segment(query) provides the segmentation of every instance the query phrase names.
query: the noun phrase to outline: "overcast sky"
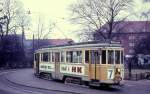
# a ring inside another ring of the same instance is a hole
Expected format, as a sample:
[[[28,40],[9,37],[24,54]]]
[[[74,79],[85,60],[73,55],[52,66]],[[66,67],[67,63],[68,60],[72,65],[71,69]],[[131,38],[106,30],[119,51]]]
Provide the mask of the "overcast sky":
[[[71,4],[77,0],[21,0],[23,3],[26,10],[26,11],[30,10],[31,11],[31,15],[30,15],[32,19],[33,23],[32,23],[33,25],[31,31],[26,32],[26,35],[31,38],[32,33],[31,32],[35,31],[35,29],[37,25],[36,23],[37,23],[39,15],[42,15],[42,18],[47,21],[44,23],[48,24],[49,21],[54,22],[57,24],[57,28],[55,28],[49,37],[50,38],[72,38],[77,41],[78,41],[78,37],[73,33],[77,28],[78,27],[74,25],[69,22],[67,18],[70,16],[70,11],[68,9],[70,4]],[[134,8],[135,11],[144,11],[146,9],[150,9],[150,3],[143,3],[143,0],[135,0],[136,2]],[[150,1],[150,0],[146,0],[149,1]],[[65,34],[62,34],[63,33]]]

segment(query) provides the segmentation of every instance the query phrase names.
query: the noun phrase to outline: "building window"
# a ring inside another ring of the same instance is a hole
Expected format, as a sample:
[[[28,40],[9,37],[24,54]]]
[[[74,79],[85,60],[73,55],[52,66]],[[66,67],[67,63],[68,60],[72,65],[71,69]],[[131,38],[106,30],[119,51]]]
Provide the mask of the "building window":
[[[134,53],[134,51],[135,50],[131,49],[129,51],[130,54]]]
[[[139,36],[139,39],[141,40],[146,38],[146,35],[143,35]]]
[[[135,36],[131,35],[130,37],[129,35],[129,40],[134,40],[135,38]]]
[[[129,43],[130,48],[131,47],[134,47],[135,45],[135,43]]]

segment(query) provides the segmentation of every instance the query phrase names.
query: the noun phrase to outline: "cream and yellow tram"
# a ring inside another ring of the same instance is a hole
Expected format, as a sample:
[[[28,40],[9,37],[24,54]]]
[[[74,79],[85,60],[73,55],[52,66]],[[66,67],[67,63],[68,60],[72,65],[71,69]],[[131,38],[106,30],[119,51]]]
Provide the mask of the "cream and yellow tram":
[[[108,85],[119,85],[122,81],[123,83],[124,73],[124,69],[123,60],[124,62],[123,54],[123,50],[124,50],[120,43],[116,42],[103,42],[93,41],[95,42],[90,42],[71,44],[67,45],[53,46],[42,48],[36,51],[34,55],[34,65],[35,73],[40,75],[41,76],[50,77],[54,79],[57,79],[62,80],[66,82],[70,82],[83,83],[87,85],[93,86]]]

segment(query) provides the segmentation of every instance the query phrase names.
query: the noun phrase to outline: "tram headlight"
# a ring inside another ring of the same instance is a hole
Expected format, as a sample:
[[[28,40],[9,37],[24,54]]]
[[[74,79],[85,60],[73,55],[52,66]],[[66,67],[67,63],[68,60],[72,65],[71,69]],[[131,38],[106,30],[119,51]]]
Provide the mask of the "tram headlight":
[[[119,72],[120,74],[121,70],[120,68],[119,68],[117,68],[117,72]]]
[[[120,74],[121,73],[121,69],[120,68],[116,68],[116,74]]]

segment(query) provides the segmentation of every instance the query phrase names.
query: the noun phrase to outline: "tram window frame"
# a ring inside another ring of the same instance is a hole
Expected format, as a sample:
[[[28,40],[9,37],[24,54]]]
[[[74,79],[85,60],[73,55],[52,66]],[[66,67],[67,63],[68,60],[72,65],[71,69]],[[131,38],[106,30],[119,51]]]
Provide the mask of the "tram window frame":
[[[114,50],[109,50],[107,51],[107,64],[114,64],[114,60],[116,59],[114,58]],[[110,55],[110,54],[112,54]],[[110,53],[111,52],[111,53]]]
[[[107,62],[106,63],[107,57],[107,53],[106,55],[107,51],[108,50],[100,50],[102,51],[101,54],[101,64],[106,64]]]
[[[115,50],[115,64],[121,64],[121,54],[120,56],[121,53],[120,52],[122,51],[118,50]],[[119,53],[118,55],[116,54]],[[119,57],[118,58],[118,56],[119,56]]]
[[[48,62],[49,60],[49,58],[48,60],[49,56],[48,52],[43,52],[42,55],[42,61],[44,62]]]

